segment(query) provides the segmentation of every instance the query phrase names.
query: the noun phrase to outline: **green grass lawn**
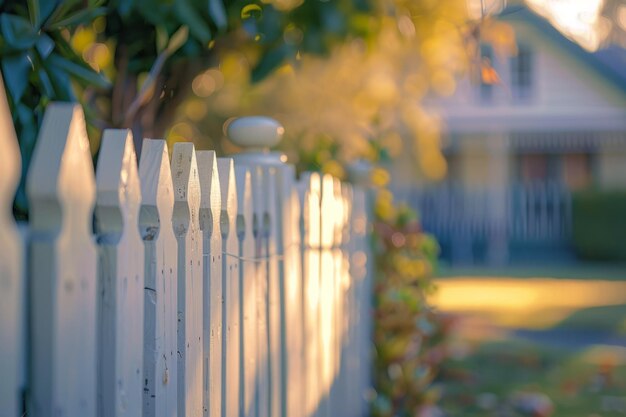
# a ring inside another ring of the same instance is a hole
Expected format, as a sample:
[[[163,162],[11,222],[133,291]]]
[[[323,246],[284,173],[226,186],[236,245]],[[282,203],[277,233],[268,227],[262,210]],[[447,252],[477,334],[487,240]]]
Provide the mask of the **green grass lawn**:
[[[523,416],[546,417],[617,417],[626,415],[626,348],[593,347],[580,351],[570,351],[552,348],[514,339],[502,341],[492,341],[478,346],[476,350],[463,358],[449,361],[442,371],[440,388],[442,395],[440,406],[446,417],[512,417]]]
[[[504,267],[453,267],[443,264],[440,265],[437,271],[437,277],[443,278],[463,276],[487,277],[491,276],[502,277],[522,278],[539,277],[576,279],[595,280],[599,279],[606,280],[626,280],[626,264],[618,263],[600,263],[582,262],[554,265],[516,265]]]

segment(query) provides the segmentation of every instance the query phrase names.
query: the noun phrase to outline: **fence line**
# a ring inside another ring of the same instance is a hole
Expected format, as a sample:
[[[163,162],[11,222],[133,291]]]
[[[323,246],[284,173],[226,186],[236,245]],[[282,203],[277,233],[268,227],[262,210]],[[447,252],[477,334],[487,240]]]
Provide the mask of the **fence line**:
[[[4,214],[0,219],[0,353],[0,416],[120,417],[125,416],[165,417],[236,416],[265,417],[366,416],[366,394],[369,387],[369,354],[371,327],[366,201],[364,188],[344,184],[330,176],[306,173],[297,181],[294,167],[283,162],[279,154],[255,150],[227,158],[217,158],[213,151],[197,151],[192,143],[174,143],[171,164],[165,140],[144,139],[138,166],[129,130],[105,130],[95,177],[81,107],[71,104],[51,104],[47,109],[27,179],[30,216],[26,255],[19,255],[22,244],[9,213],[19,170],[17,145],[4,95],[0,92],[0,163],[0,201]],[[262,126],[247,133],[268,139]],[[27,272],[21,267],[26,258]]]

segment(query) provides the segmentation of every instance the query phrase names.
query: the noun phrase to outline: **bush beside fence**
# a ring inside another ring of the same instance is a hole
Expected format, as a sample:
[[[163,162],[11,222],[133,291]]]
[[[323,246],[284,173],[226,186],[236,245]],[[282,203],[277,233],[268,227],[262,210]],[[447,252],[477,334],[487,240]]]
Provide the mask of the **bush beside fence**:
[[[104,130],[96,175],[93,170],[82,109],[77,104],[59,103],[48,106],[27,179],[30,214],[26,237],[21,240],[9,211],[20,172],[18,148],[4,91],[0,91],[0,202],[2,209],[0,236],[0,416],[56,417],[127,416],[199,417],[204,416],[362,416],[367,414],[365,395],[370,386],[371,276],[366,260],[369,253],[365,188],[342,183],[328,175],[306,174],[297,182],[293,167],[282,162],[281,155],[257,149],[231,158],[217,158],[213,151],[197,151],[191,143],[174,144],[171,163],[164,140],[144,139],[138,167],[131,133],[125,130]],[[235,133],[255,140],[254,119],[251,126],[232,126]]]

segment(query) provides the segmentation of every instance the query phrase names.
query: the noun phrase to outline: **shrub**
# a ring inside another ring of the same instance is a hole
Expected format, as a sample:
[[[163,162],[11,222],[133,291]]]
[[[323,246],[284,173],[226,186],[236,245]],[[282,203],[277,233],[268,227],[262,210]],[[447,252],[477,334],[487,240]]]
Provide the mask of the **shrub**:
[[[626,261],[626,191],[600,191],[595,190],[576,193],[573,197],[572,213],[573,221],[573,243],[576,253],[583,258],[593,260],[613,260]]]

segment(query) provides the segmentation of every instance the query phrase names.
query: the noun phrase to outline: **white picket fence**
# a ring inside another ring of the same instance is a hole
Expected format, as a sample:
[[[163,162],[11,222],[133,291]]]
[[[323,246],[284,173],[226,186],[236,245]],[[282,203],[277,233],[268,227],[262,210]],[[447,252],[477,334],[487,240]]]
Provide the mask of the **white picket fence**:
[[[213,151],[197,151],[191,143],[175,143],[170,157],[164,140],[144,139],[138,166],[131,133],[126,130],[104,130],[95,176],[81,106],[58,102],[48,106],[26,180],[31,222],[19,233],[10,211],[20,171],[19,152],[6,98],[0,84],[0,417],[170,417],[297,417],[366,416],[366,394],[370,386],[371,282],[365,189],[310,172],[296,181],[295,170],[276,154],[260,149],[278,140],[283,128],[267,118],[242,118],[230,125],[231,137],[251,149],[232,158],[218,158]]]

